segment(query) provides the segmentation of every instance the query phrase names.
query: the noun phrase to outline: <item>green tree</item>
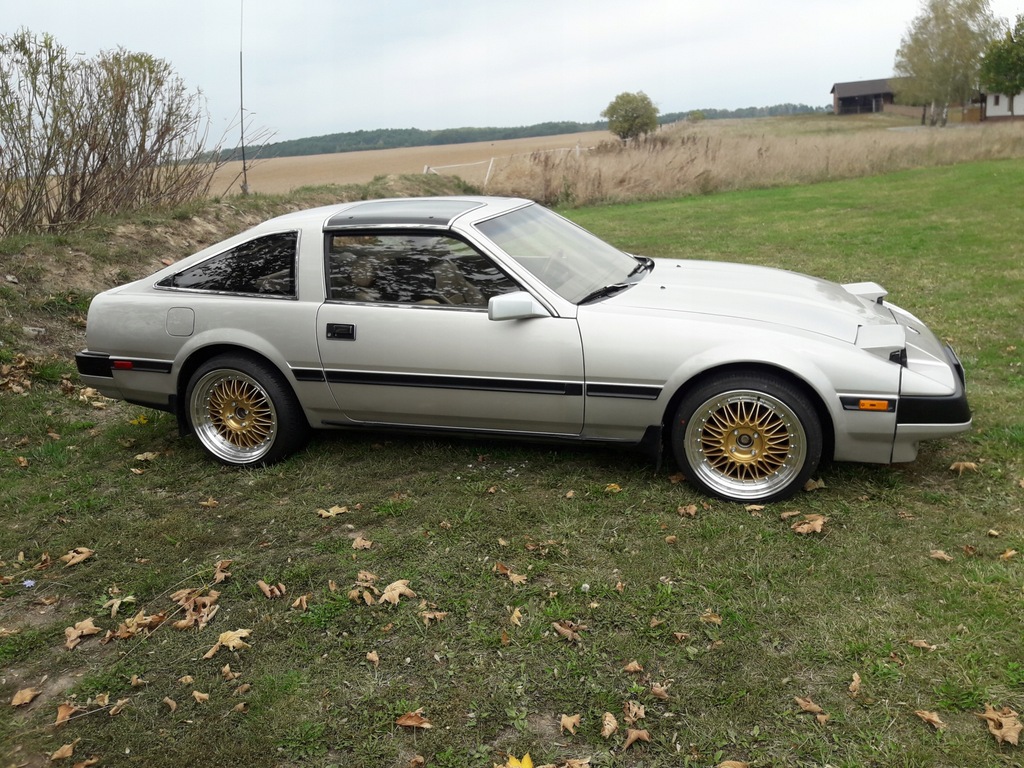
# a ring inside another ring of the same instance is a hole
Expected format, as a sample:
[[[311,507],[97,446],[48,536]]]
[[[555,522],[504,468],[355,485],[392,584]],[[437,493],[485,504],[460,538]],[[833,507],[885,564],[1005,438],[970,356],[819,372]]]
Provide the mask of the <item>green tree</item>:
[[[621,93],[600,113],[601,117],[606,118],[609,124],[609,130],[624,141],[640,137],[656,130],[658,126],[657,118],[659,111],[652,101],[642,90],[635,93],[625,92]]]
[[[897,96],[901,102],[929,106],[931,114],[931,124],[945,125],[950,103],[968,103],[977,88],[981,60],[989,44],[1001,32],[1001,23],[992,13],[987,0],[924,0],[921,13],[911,23],[896,54],[894,69],[899,79]]]
[[[1008,30],[1004,38],[993,41],[989,46],[981,65],[980,74],[981,86],[992,92],[1007,95],[1011,120],[1014,115],[1014,96],[1024,91],[1024,15],[1017,15],[1014,27]]]

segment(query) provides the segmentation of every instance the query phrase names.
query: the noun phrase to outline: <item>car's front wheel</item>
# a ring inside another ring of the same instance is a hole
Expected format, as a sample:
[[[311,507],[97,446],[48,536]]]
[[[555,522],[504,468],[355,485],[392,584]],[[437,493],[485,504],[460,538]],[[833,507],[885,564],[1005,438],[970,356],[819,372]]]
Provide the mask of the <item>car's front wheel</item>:
[[[822,428],[815,409],[804,393],[782,377],[752,372],[747,374],[726,374],[703,382],[685,396],[677,409],[671,433],[673,452],[684,474],[692,484],[707,493],[730,501],[763,503],[787,498],[802,488],[819,464],[822,450]]]
[[[202,447],[214,458],[225,464],[240,466],[261,466],[274,463],[298,449],[306,440],[310,427],[291,389],[278,372],[266,363],[241,355],[221,355],[210,360],[199,367],[190,379],[186,394],[189,422]]]

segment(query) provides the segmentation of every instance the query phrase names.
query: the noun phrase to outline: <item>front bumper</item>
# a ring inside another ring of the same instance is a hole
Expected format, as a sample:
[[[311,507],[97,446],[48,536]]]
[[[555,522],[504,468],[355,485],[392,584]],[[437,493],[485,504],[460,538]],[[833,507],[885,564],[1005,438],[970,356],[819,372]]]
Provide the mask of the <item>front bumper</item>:
[[[951,369],[954,373],[954,392],[947,396],[901,396],[897,405],[895,437],[891,462],[909,462],[916,458],[920,441],[945,437],[971,430],[972,416],[966,396],[964,368],[950,345],[945,345],[944,350]]]

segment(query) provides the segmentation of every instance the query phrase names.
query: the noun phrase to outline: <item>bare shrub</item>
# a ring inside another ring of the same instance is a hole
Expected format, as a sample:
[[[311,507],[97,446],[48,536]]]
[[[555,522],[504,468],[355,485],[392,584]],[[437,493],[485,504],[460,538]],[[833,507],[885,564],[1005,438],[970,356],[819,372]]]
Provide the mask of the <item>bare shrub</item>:
[[[200,92],[190,92],[166,62],[148,55],[120,50],[102,53],[92,60],[72,56],[49,35],[37,36],[25,30],[0,40],[0,234],[47,229],[61,230],[101,214],[111,214],[157,205],[176,205],[206,195],[216,166],[205,149],[208,125]]]
[[[522,196],[548,204],[581,205],[714,193],[718,191],[791,185],[872,175],[913,168],[971,161],[1024,156],[1024,126],[1012,123],[961,126],[941,131],[919,130],[909,126],[891,130],[886,123],[878,127],[852,129],[819,119],[817,132],[800,127],[780,131],[777,126],[801,126],[790,121],[714,121],[674,125],[644,140],[627,143],[605,142],[589,151],[563,154],[543,153],[510,159],[494,168],[486,192]]]

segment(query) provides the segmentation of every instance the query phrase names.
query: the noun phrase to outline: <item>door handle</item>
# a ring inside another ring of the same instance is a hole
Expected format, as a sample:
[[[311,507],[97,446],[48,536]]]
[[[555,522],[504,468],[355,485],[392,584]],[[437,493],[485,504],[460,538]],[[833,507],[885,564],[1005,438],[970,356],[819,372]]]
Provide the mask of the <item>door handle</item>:
[[[355,340],[356,336],[356,328],[354,324],[334,323],[328,323],[326,327],[326,338],[337,340]]]

